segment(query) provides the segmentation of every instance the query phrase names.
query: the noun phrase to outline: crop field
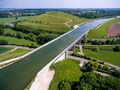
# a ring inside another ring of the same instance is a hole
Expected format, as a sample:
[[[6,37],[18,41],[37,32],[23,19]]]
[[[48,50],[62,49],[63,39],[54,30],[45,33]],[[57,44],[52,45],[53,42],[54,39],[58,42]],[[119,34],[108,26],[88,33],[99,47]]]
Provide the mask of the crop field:
[[[13,49],[14,48],[6,47],[0,47],[0,54],[4,53]]]
[[[108,31],[107,36],[110,36],[108,37],[113,36],[120,36],[120,23],[116,23],[116,24],[111,25]]]
[[[30,46],[32,45],[30,44],[38,44],[35,42],[23,39],[18,39],[13,37],[5,36],[0,36],[0,40],[1,39],[7,40],[9,44],[17,45]]]
[[[105,61],[112,64],[120,66],[120,52],[116,52],[112,51],[112,47],[115,47],[113,46],[96,46],[99,47],[100,51],[97,51],[97,52],[90,49],[94,47],[94,46],[91,47],[88,48],[87,46],[87,49],[83,49],[83,53],[87,56],[91,58],[93,58],[99,60]]]
[[[78,24],[82,23],[87,21],[87,19],[76,17],[78,16],[74,16],[66,13],[60,12],[48,12],[50,13],[46,13],[39,16],[36,16],[28,20],[21,22],[16,25],[21,26],[25,28],[32,29],[43,30],[47,31],[62,32],[66,32],[72,29],[72,26]],[[64,23],[67,23],[68,22],[68,26]]]
[[[29,19],[33,16],[25,16],[23,17],[18,17],[18,19],[12,18],[0,18],[0,24],[2,24],[8,22],[12,22],[24,20]]]
[[[112,20],[111,20],[100,27],[96,29],[97,28],[95,28],[91,30],[89,31],[91,32],[89,32],[87,37],[91,39],[94,38],[103,38],[107,36],[108,30],[111,25],[116,23],[120,22],[120,18],[116,18]]]
[[[78,60],[77,64],[75,60],[67,59],[63,61],[57,63],[50,67],[54,67],[52,68],[55,69],[55,74],[53,79],[50,85],[50,89],[48,90],[59,90],[58,87],[61,81],[67,80],[71,82],[78,82],[80,78],[80,77],[82,74],[81,69],[80,71],[80,67],[78,63],[80,63]]]
[[[0,62],[5,61],[10,59],[15,58],[19,56],[21,56],[29,52],[29,50],[23,49],[17,49],[13,51],[6,53],[8,52],[0,54]]]

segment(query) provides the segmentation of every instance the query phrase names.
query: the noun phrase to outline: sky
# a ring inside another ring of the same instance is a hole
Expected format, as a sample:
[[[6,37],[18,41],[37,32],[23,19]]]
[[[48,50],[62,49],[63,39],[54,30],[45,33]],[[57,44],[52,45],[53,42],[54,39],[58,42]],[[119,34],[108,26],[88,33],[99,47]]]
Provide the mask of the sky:
[[[0,0],[0,8],[120,8],[120,0]]]

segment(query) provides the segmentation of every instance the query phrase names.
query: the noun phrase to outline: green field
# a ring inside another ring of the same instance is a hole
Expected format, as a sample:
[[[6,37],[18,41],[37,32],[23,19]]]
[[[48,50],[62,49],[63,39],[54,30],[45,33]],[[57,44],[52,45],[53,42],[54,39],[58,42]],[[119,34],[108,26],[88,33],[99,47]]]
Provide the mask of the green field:
[[[19,56],[23,55],[29,52],[29,50],[23,49],[17,49],[13,51],[6,53],[8,52],[0,54],[0,62],[5,61],[10,59],[15,58]]]
[[[88,34],[87,38],[93,39],[94,38],[100,38],[98,39],[103,38],[107,36],[107,32],[110,26],[115,23],[120,22],[120,18],[116,18],[112,20],[111,20],[100,27],[96,29],[97,28],[95,28],[91,30],[90,31]]]
[[[80,67],[78,63],[80,63],[78,60],[77,64],[74,60],[68,59],[65,60],[60,62],[59,62],[53,65],[52,68],[53,66],[55,70],[55,74],[53,79],[50,85],[50,89],[48,90],[59,90],[58,87],[61,81],[67,80],[71,82],[78,82],[80,78],[80,77],[82,74],[81,70],[80,72]]]
[[[12,18],[0,18],[0,24],[3,24],[9,22],[14,22],[24,20],[29,19],[33,16],[25,16],[21,17],[18,17],[18,19]]]
[[[30,44],[38,44],[35,42],[23,39],[18,39],[13,37],[5,36],[0,36],[0,40],[1,39],[7,40],[9,44],[17,45],[30,46],[32,45]]]
[[[11,50],[12,49],[14,48],[6,47],[0,47],[0,54],[4,53]]]
[[[71,26],[82,23],[87,21],[87,19],[76,17],[78,16],[74,16],[66,13],[60,12],[48,12],[50,13],[46,13],[39,16],[36,16],[28,20],[21,22],[17,24],[20,28],[21,27],[34,30],[34,29],[37,30],[42,30],[56,32],[66,32],[72,29],[73,28],[69,26]],[[66,22],[68,22],[68,25],[65,25]]]
[[[93,48],[95,46],[91,47],[90,45],[89,49],[83,49],[83,53],[87,56],[91,58],[93,58],[99,60],[105,61],[112,64],[120,66],[120,52],[116,52],[112,51],[112,47],[115,47],[113,46],[96,46],[100,48],[100,51],[97,52],[90,49],[91,48]]]

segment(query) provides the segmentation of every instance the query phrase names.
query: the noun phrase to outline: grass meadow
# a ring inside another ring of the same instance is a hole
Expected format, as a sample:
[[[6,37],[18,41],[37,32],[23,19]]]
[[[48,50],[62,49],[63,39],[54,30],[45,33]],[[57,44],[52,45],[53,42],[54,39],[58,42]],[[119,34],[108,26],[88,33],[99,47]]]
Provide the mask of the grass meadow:
[[[99,47],[100,50],[98,51],[93,51],[92,48],[96,47],[94,46],[90,46],[89,49],[87,45],[87,48],[83,49],[83,53],[87,56],[91,58],[93,58],[99,60],[105,61],[112,64],[120,66],[120,52],[116,52],[112,51],[112,48],[116,46],[96,46]]]
[[[57,63],[52,66],[53,68],[54,70],[55,68],[55,74],[53,79],[50,85],[50,89],[48,90],[59,90],[58,87],[60,82],[66,80],[67,80],[71,82],[78,82],[82,74],[81,69],[80,71],[80,67],[78,63],[80,63],[79,60],[76,64],[76,61],[71,59],[67,59],[63,61]]]

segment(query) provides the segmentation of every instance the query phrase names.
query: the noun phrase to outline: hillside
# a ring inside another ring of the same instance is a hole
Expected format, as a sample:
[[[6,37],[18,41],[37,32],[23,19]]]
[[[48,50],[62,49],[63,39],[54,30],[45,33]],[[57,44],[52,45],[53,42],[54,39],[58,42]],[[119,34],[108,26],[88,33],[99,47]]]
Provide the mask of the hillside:
[[[32,47],[38,47],[38,46],[46,43],[53,39],[70,30],[72,30],[74,25],[78,25],[82,23],[87,21],[87,19],[76,17],[78,16],[73,16],[73,15],[61,12],[49,12],[44,14],[36,16],[31,16],[28,18],[27,16],[23,18],[20,18],[15,22],[14,27],[11,28],[9,25],[7,27],[3,26],[0,27],[2,32],[1,37],[0,35],[0,40],[4,39],[4,40],[8,42],[8,44],[17,45],[27,46]],[[6,19],[1,19],[1,22],[5,22],[2,24],[9,22],[11,20],[11,22],[14,21],[8,18]]]
[[[82,23],[87,21],[87,19],[76,17],[78,16],[74,16],[66,13],[60,12],[49,12],[38,16],[34,16],[34,17],[28,20],[21,22],[20,22],[16,25],[19,27],[27,28],[28,29],[32,29],[32,30],[34,29],[47,31],[52,32],[66,32],[72,29],[72,26],[78,24]]]

